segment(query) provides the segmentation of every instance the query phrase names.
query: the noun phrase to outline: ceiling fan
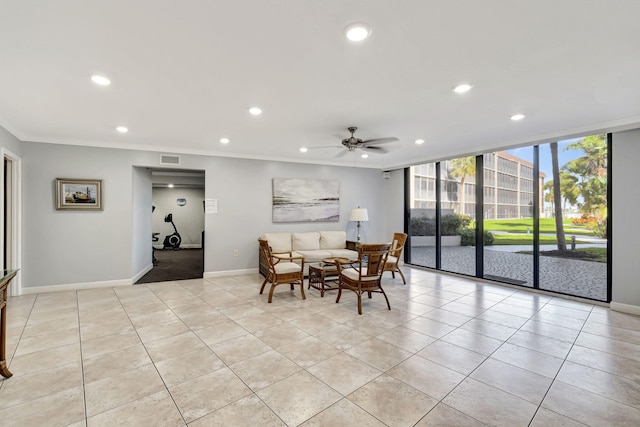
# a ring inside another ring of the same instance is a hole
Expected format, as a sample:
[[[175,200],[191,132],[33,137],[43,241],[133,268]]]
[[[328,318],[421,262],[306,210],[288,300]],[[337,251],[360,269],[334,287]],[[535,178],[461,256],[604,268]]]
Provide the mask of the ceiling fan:
[[[348,150],[343,151],[337,155],[339,157],[344,155],[348,152],[354,151],[358,149],[373,153],[382,154],[388,153],[387,149],[377,146],[379,145],[392,142],[399,141],[398,137],[388,137],[365,140],[355,137],[354,134],[358,128],[353,126],[347,128],[351,135],[351,136],[342,140],[340,144]],[[317,147],[310,147],[310,149],[321,148],[343,148],[340,146],[321,146]]]

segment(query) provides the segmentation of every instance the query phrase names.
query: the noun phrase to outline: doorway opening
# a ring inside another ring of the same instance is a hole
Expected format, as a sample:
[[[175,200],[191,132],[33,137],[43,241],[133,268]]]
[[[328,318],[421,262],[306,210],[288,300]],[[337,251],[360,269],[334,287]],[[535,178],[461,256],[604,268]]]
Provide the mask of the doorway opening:
[[[150,210],[152,228],[153,268],[137,281],[137,284],[202,278],[204,271],[204,212],[203,205],[205,193],[205,172],[197,170],[159,169],[152,169],[152,206]]]

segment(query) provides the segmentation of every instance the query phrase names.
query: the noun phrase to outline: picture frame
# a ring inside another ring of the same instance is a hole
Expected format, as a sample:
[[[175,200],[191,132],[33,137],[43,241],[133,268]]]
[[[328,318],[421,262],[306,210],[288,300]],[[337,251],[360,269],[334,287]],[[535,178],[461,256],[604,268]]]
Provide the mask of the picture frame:
[[[272,223],[313,222],[339,222],[340,214],[339,204],[340,194],[340,182],[335,180],[301,179],[279,178],[273,178],[272,195]]]
[[[62,178],[56,178],[55,190],[56,206],[56,210],[62,210],[99,211],[103,210],[102,199],[102,179],[84,179]]]

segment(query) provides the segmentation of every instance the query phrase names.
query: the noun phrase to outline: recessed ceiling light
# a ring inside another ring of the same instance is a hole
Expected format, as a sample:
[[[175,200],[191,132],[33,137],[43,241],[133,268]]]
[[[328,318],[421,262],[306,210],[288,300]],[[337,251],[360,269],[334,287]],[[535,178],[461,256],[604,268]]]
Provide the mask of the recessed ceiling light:
[[[118,126],[117,128],[116,126],[116,130],[120,133],[124,133],[123,134],[128,132],[128,128],[124,126]]]
[[[250,114],[257,116],[261,114],[262,114],[262,110],[258,107],[251,107],[249,110]]]
[[[91,79],[95,84],[102,86],[107,86],[111,84],[111,82],[107,77],[100,75],[93,75],[92,74]]]
[[[169,188],[174,188],[174,184],[170,183],[166,186]]]
[[[525,118],[525,115],[520,113],[510,116],[512,117],[509,118],[513,121],[519,121]]]
[[[352,41],[357,41],[355,42],[361,41],[365,39],[370,35],[372,31],[370,27],[366,24],[362,23],[353,23],[345,28],[345,34],[348,39]]]
[[[304,147],[302,147],[298,150],[300,150],[300,152],[305,153],[308,151],[308,148]]]
[[[363,154],[360,156],[364,159],[368,158],[370,156],[367,154]]]
[[[419,145],[424,144],[425,140],[423,139],[416,139],[415,142],[415,144]]]
[[[468,83],[462,83],[457,85],[452,89],[455,93],[462,94],[467,92],[474,86]]]
[[[225,144],[227,144],[231,141],[227,138],[221,138],[220,141],[220,143]]]

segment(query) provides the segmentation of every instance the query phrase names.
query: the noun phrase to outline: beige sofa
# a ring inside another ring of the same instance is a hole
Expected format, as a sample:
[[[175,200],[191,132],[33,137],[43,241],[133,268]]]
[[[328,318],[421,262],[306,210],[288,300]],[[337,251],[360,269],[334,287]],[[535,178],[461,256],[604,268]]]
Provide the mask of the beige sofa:
[[[346,232],[342,231],[320,231],[316,232],[272,233],[264,233],[259,239],[268,241],[273,253],[280,253],[293,252],[296,254],[304,256],[304,274],[308,276],[308,265],[311,263],[316,263],[325,258],[334,257],[342,257],[350,259],[355,259],[359,256],[356,250],[355,242],[346,240]],[[266,277],[267,271],[267,266],[260,252],[259,267],[260,273]]]

